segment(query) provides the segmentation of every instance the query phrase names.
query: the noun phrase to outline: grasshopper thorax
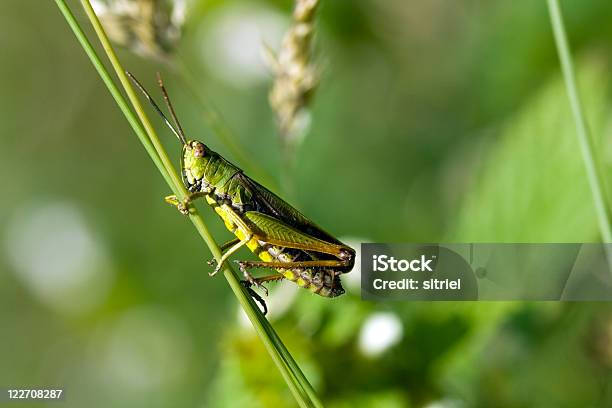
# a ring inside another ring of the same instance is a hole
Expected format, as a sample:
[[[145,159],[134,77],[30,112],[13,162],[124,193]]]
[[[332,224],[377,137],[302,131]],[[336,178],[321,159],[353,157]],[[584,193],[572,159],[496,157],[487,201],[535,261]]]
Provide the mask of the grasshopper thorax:
[[[204,178],[206,166],[208,163],[210,150],[201,142],[194,140],[190,140],[183,146],[182,157],[182,168],[184,177],[187,184],[191,186],[199,182]]]

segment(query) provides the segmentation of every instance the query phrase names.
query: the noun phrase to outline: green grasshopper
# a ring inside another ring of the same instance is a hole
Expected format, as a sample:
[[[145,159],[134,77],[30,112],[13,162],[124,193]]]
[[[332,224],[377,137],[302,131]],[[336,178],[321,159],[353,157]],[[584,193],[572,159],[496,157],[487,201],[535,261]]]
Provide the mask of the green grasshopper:
[[[181,176],[189,195],[183,202],[175,196],[166,197],[167,202],[177,207],[181,213],[188,214],[191,202],[198,198],[205,198],[207,202],[222,219],[226,228],[237,237],[220,248],[225,251],[210,276],[215,275],[233,253],[245,246],[261,259],[260,261],[236,261],[245,278],[243,283],[251,295],[263,305],[265,311],[265,303],[250,287],[255,286],[267,291],[262,283],[286,279],[323,297],[335,297],[344,294],[339,275],[348,272],[354,267],[355,251],[323,230],[282,199],[243,173],[241,169],[228,161],[199,141],[187,140],[159,74],[158,83],[175,126],[167,118],[143,86],[128,72],[129,76],[182,144]],[[272,274],[255,278],[248,270],[252,268],[269,268],[276,271]],[[208,263],[214,265],[214,260]]]

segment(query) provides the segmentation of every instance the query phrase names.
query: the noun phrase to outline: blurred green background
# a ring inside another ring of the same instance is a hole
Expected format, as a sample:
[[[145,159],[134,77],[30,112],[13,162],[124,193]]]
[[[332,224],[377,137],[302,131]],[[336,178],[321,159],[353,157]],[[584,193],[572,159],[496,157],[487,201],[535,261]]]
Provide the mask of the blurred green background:
[[[155,71],[162,71],[186,132],[241,165],[208,125],[202,100],[215,105],[236,144],[278,181],[289,173],[292,203],[320,225],[354,247],[363,242],[597,242],[597,223],[559,70],[545,1],[401,0],[322,1],[317,23],[316,52],[323,73],[312,107],[312,126],[298,151],[293,173],[283,167],[273,115],[266,96],[273,80],[260,55],[263,41],[276,48],[290,21],[291,1],[202,1],[189,2],[183,34],[171,62],[148,60],[121,48],[120,59],[153,91]],[[0,387],[64,387],[65,401],[48,405],[78,407],[269,407],[295,404],[279,373],[242,314],[223,277],[208,278],[208,253],[190,224],[162,201],[166,186],[51,1],[0,1],[0,90]],[[343,279],[347,294],[334,300],[317,297],[289,283],[274,284],[268,302],[272,322],[329,407],[612,407],[612,308],[606,303],[507,303],[499,302],[377,303],[360,301],[358,267]],[[588,117],[607,176],[612,170],[610,67],[612,63],[612,3],[604,0],[562,1]],[[209,209],[204,212],[219,242],[231,238]],[[169,151],[178,164],[179,143],[156,121]],[[77,1],[71,2],[80,22],[88,26]]]

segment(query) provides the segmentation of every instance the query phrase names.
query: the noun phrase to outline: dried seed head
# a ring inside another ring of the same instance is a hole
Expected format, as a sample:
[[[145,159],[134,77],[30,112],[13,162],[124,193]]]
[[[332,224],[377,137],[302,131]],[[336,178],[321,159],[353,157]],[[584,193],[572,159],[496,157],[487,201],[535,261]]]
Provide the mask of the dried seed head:
[[[176,47],[181,36],[182,27],[185,20],[186,0],[92,0],[92,4],[111,41],[123,46],[144,57],[166,61]]]
[[[295,8],[293,14],[293,23],[285,35],[277,55],[270,58],[275,77],[275,81],[269,95],[269,101],[276,115],[278,125],[283,144],[292,145],[299,141],[304,134],[308,121],[307,105],[311,96],[317,85],[318,79],[318,73],[315,65],[312,61],[312,41],[314,30],[314,19],[318,0],[296,0]]]

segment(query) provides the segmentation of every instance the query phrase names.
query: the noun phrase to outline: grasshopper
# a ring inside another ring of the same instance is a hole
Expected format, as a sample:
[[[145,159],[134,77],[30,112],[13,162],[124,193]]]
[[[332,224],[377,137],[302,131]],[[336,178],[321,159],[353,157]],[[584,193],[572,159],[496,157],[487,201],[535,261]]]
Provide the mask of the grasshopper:
[[[245,246],[261,259],[257,261],[236,261],[245,279],[243,284],[252,296],[266,308],[262,298],[250,288],[254,286],[268,292],[263,283],[286,279],[323,297],[335,297],[344,294],[339,275],[349,272],[354,267],[355,251],[319,227],[282,199],[246,175],[241,169],[213,151],[200,141],[187,139],[179,122],[161,78],[158,73],[158,83],[174,125],[166,117],[150,95],[129,71],[129,76],[182,144],[181,167],[182,180],[190,195],[182,201],[173,195],[165,198],[166,202],[175,206],[184,214],[189,214],[191,203],[198,198],[204,198],[224,222],[225,226],[236,238],[223,245],[221,258],[210,275],[218,273],[228,258],[241,248]],[[271,274],[255,278],[248,270],[253,268],[268,268],[275,271]],[[214,259],[208,263],[214,265]]]

